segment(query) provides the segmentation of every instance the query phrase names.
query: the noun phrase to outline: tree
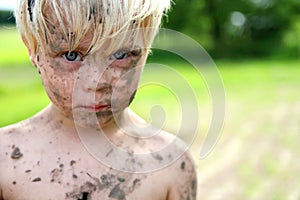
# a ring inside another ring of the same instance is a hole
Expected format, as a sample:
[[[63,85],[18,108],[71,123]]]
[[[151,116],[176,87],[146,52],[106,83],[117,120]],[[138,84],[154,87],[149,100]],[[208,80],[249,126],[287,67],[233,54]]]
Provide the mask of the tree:
[[[208,0],[176,0],[173,8],[169,16],[169,20],[166,24],[167,28],[175,29],[193,37],[201,44],[215,57],[265,57],[280,53],[281,54],[288,48],[286,38],[287,31],[299,26],[294,21],[299,18],[300,4],[299,0]],[[295,30],[294,34],[300,32]]]
[[[13,24],[15,23],[15,19],[12,12],[10,11],[1,11],[0,9],[0,24]]]

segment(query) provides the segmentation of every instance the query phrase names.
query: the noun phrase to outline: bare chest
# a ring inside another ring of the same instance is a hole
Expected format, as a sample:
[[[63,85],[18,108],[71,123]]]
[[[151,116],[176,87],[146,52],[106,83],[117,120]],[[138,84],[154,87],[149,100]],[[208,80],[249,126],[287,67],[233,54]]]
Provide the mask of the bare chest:
[[[159,180],[159,176],[154,173],[142,174],[127,173],[114,170],[92,159],[84,159],[85,155],[79,154],[75,155],[71,153],[67,153],[63,156],[59,156],[53,151],[42,157],[37,155],[33,156],[24,156],[18,159],[12,159],[1,169],[6,185],[3,190],[5,200],[30,200],[41,199],[45,200],[49,199],[86,200],[112,199],[123,200],[145,199],[158,200],[166,199],[167,195],[167,189],[163,182]]]

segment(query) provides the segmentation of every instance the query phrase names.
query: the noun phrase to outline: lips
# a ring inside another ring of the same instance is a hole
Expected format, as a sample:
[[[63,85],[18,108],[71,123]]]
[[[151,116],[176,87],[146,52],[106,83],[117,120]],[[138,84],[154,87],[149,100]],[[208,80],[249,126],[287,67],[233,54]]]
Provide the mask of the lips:
[[[84,109],[91,112],[97,112],[106,111],[110,109],[112,107],[109,105],[94,105],[92,106],[83,106]]]

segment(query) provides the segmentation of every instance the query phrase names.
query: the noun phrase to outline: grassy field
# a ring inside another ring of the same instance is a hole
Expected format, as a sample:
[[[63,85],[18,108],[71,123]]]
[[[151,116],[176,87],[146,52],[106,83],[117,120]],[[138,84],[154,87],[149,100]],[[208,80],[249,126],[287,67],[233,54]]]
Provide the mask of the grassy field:
[[[299,179],[300,171],[300,161],[299,157],[300,149],[298,144],[300,131],[300,96],[299,92],[300,87],[299,66],[300,62],[296,61],[284,62],[269,62],[256,61],[252,62],[226,63],[220,62],[219,66],[225,84],[227,99],[227,116],[222,136],[211,155],[205,159],[198,162],[200,178],[199,193],[203,195],[204,199],[286,199],[300,199],[300,183]]]
[[[213,199],[262,200],[274,199],[279,200],[300,200],[300,148],[298,143],[300,138],[300,61],[247,61],[216,61],[223,79],[226,96],[226,118],[221,136],[217,144],[209,156],[199,161],[198,156],[209,125],[212,107],[206,86],[201,77],[183,63],[172,64],[177,71],[191,86],[196,96],[199,107],[200,125],[197,136],[191,148],[197,164],[199,175],[199,199],[215,200]],[[25,48],[20,48],[20,42],[13,28],[0,31],[0,127],[19,121],[32,115],[46,106],[49,102],[44,92],[37,72],[29,63]],[[158,69],[153,68],[144,75],[142,85],[132,106],[142,116],[149,119],[151,107],[158,104],[165,109],[167,121],[166,128],[172,131],[178,128],[176,121],[180,120],[180,102],[172,91],[172,86],[165,87],[157,84],[148,87],[149,79],[161,80],[168,79],[172,80],[172,76],[164,74]],[[175,86],[184,93],[185,89],[176,81]]]

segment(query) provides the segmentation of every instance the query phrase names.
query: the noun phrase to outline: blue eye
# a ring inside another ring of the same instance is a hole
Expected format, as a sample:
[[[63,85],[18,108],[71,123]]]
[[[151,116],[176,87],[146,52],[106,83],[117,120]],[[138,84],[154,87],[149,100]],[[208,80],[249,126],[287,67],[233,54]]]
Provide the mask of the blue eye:
[[[113,54],[113,56],[116,60],[120,60],[124,59],[128,57],[128,52],[123,50],[119,50],[121,51],[117,51],[117,52]]]
[[[68,52],[64,54],[63,53],[63,58],[67,60],[68,61],[72,62],[77,61],[81,61],[82,59],[80,55],[76,52],[72,51],[73,52]]]

